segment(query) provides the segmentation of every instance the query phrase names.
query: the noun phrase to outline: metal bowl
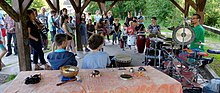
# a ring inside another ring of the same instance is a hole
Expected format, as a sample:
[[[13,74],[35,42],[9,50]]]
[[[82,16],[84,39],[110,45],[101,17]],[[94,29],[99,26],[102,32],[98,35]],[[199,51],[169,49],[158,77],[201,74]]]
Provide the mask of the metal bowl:
[[[79,68],[75,66],[67,65],[66,66],[62,66],[60,69],[62,75],[65,77],[71,78],[72,77],[77,76],[78,72],[79,72]]]

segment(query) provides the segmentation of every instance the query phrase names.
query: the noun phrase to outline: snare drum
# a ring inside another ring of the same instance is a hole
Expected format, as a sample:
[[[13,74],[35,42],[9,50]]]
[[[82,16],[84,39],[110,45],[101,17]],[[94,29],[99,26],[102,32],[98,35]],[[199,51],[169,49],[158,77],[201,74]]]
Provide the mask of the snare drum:
[[[129,35],[128,38],[127,43],[128,45],[132,45],[132,46],[136,45],[136,36],[134,35]]]
[[[161,48],[163,44],[164,40],[159,38],[150,38],[151,44],[150,43],[151,48],[161,49]]]

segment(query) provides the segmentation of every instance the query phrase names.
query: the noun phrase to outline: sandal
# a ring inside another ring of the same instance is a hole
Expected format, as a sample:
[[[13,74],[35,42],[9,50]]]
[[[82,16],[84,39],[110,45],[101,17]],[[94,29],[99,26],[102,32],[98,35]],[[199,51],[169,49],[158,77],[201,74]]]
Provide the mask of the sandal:
[[[45,70],[39,66],[39,64],[35,64],[35,69],[33,70]]]
[[[47,64],[45,64],[45,70],[52,70],[51,66],[50,66]]]

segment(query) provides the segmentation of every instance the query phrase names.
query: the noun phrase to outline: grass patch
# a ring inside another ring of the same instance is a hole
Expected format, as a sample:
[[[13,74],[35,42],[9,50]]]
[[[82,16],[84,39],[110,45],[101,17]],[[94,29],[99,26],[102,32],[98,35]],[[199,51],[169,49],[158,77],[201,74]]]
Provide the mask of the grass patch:
[[[12,79],[13,81],[16,76],[15,74],[14,74],[10,75],[9,76],[6,80],[5,83],[11,81]]]
[[[208,57],[211,57],[209,58],[214,57],[214,61],[210,64],[208,65],[210,66],[212,70],[214,70],[217,75],[220,76],[220,58],[219,54],[210,54],[210,52]],[[208,49],[213,49],[211,47],[207,46],[204,47],[205,49],[206,52]],[[218,42],[219,42],[219,41],[218,40]]]

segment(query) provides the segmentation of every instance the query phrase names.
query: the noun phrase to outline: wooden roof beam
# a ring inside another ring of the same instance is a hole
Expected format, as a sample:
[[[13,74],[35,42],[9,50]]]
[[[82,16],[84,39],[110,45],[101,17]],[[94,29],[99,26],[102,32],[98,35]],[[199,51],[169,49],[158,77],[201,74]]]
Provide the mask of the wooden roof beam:
[[[190,8],[189,2],[186,1],[188,0],[185,0],[185,10],[184,14],[185,18],[188,16],[189,10],[189,6]]]
[[[46,1],[50,7],[50,8],[56,10],[54,11],[58,11],[51,1],[52,0],[46,0]]]
[[[1,4],[0,2],[0,7],[11,17],[14,21],[18,22],[19,21],[19,17],[17,16],[19,16],[17,12],[4,0],[0,0]]]
[[[106,14],[111,8],[112,10],[112,8],[117,2],[118,1],[113,1],[113,2],[106,11]]]
[[[23,11],[27,10],[30,6],[33,1],[34,0],[24,0],[22,4],[23,8]]]
[[[182,13],[185,13],[185,10],[174,0],[170,0]]]
[[[101,11],[102,14],[104,12],[105,14],[106,10],[106,7],[105,2],[97,2],[99,7]]]
[[[193,9],[197,10],[197,5],[195,4],[196,3],[191,0],[185,0],[185,2],[188,2],[191,6]]]
[[[73,0],[69,0],[75,11],[76,12],[78,12],[78,8],[75,1]]]
[[[205,7],[207,0],[196,0],[197,6],[199,11],[203,11]]]
[[[87,7],[91,0],[86,0],[83,5],[81,9],[81,12],[83,12],[86,7]]]

